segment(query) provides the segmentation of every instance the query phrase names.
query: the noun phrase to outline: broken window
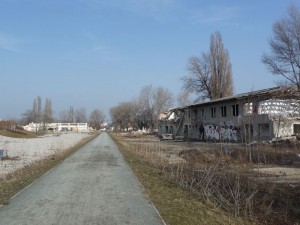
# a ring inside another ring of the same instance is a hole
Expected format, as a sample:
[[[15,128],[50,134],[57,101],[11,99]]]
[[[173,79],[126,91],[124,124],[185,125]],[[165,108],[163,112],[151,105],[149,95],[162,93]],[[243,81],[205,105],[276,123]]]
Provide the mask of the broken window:
[[[193,110],[194,115],[194,119],[197,119],[198,114],[197,116],[198,113],[197,110]]]
[[[201,110],[201,116],[202,118],[205,117],[205,109],[203,107]]]
[[[270,128],[269,124],[263,123],[265,124],[258,124],[258,129],[259,127],[258,131],[259,133],[258,132],[258,137],[260,141],[264,141],[270,139]]]
[[[212,107],[211,110],[211,118],[215,118],[216,116],[216,107]]]
[[[294,124],[294,134],[300,134],[300,124]]]
[[[170,126],[170,134],[173,134],[173,126]]]
[[[236,105],[232,105],[232,115],[235,116],[239,116],[239,106],[237,103]]]
[[[270,99],[268,100],[259,102],[259,114],[281,114],[289,116],[298,116],[299,114],[299,101],[291,99],[286,100],[274,99]]]
[[[226,117],[226,106],[221,106],[221,115],[222,117]]]
[[[252,114],[253,113],[253,109],[252,102],[248,103],[245,103],[244,108],[245,115],[246,114]]]

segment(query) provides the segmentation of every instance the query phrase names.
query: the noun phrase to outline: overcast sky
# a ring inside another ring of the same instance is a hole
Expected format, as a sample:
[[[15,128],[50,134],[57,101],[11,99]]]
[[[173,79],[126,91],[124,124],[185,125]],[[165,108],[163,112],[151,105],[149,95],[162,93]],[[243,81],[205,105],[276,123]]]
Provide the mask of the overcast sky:
[[[179,79],[187,73],[186,68],[187,59],[208,51],[210,35],[218,30],[222,34],[224,46],[229,52],[233,70],[235,94],[275,86],[274,78],[261,62],[261,57],[264,52],[269,52],[268,40],[272,35],[272,25],[278,20],[286,16],[288,7],[292,3],[299,7],[300,1],[278,0],[225,1],[187,0],[0,0],[0,119],[19,118],[23,112],[32,107],[33,99],[41,95],[44,104],[46,97],[50,98],[56,115],[61,111],[66,110],[71,106],[78,108],[85,107],[88,113],[97,107],[108,114],[110,108],[123,101],[128,101],[139,95],[140,88],[150,84],[167,88],[176,95],[181,91],[182,83]]]

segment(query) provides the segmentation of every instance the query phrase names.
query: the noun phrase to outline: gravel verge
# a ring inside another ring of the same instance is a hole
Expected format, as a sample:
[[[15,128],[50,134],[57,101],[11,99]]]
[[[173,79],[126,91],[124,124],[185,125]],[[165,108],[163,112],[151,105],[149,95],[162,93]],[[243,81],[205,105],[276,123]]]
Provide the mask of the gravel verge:
[[[61,134],[52,134],[30,139],[26,138],[13,138],[2,136],[0,136],[0,150],[4,150],[4,155],[5,157],[0,160],[0,179],[4,178],[8,174],[12,173],[37,161],[42,159],[56,154],[72,147],[84,139],[91,135],[87,133],[63,133]]]

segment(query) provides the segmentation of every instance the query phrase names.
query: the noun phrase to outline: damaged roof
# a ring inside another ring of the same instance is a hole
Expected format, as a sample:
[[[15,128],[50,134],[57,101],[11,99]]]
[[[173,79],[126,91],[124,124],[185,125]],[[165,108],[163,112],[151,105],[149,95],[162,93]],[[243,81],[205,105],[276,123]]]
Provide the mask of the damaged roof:
[[[293,87],[274,87],[272,88],[262,89],[260,90],[243,93],[228,97],[226,97],[209,101],[201,103],[190,105],[186,107],[190,108],[197,107],[201,106],[208,105],[220,102],[237,101],[241,101],[245,100],[249,101],[249,99],[254,98],[256,98],[260,100],[265,100],[269,99],[273,97],[277,97],[284,98],[283,95],[288,96],[286,95],[293,91],[293,96],[299,96],[299,94],[295,88]]]

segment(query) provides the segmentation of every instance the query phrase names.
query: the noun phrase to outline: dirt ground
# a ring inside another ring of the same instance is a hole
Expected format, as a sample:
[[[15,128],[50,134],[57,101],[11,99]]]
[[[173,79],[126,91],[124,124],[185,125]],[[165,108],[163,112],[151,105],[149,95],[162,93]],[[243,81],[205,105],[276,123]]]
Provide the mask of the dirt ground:
[[[299,202],[300,194],[299,190],[300,186],[300,147],[299,143],[276,143],[254,144],[249,145],[238,143],[219,143],[197,142],[182,142],[170,140],[166,141],[161,141],[156,137],[148,135],[137,137],[124,134],[123,138],[130,142],[135,144],[133,145],[128,144],[141,156],[145,154],[153,163],[157,163],[167,169],[167,171],[178,168],[183,170],[183,174],[179,174],[179,181],[185,187],[186,183],[197,181],[198,177],[193,177],[194,174],[202,173],[211,174],[211,170],[213,170],[214,175],[218,182],[214,183],[209,191],[216,190],[217,185],[221,183],[219,187],[219,191],[213,194],[223,193],[225,195],[220,197],[219,202],[228,195],[228,190],[242,190],[244,198],[240,203],[243,204],[248,202],[248,197],[253,198],[253,204],[249,216],[256,215],[255,218],[262,224],[299,224],[300,212],[300,206]],[[169,164],[175,164],[182,163],[182,165],[171,165],[165,164],[165,160],[160,159],[161,154],[168,160]],[[205,183],[205,179],[200,178],[200,183],[204,182],[204,188],[212,181]],[[226,201],[235,204],[230,195]],[[255,197],[252,196],[254,190],[256,192]]]
[[[193,154],[198,151],[209,151],[213,148],[218,148],[223,149],[240,146],[242,144],[236,143],[230,143],[222,144],[218,143],[198,142],[184,142],[168,140],[169,141],[160,141],[157,137],[149,135],[140,136],[136,137],[134,136],[130,136],[127,134],[122,134],[127,136],[126,140],[132,142],[138,143],[142,143],[146,145],[154,145],[161,149],[163,155],[168,159],[170,164],[183,163],[187,161],[184,158],[181,153],[183,152],[190,152]],[[292,184],[296,183],[300,183],[300,168],[293,167],[281,165],[257,165],[252,171],[260,173],[265,179],[272,180],[278,183],[288,183]],[[300,160],[300,154],[299,157]]]
[[[266,179],[273,180],[274,182],[281,183],[289,183],[291,184],[300,182],[300,168],[280,167],[270,167],[266,168],[257,168],[253,170],[267,176]]]

